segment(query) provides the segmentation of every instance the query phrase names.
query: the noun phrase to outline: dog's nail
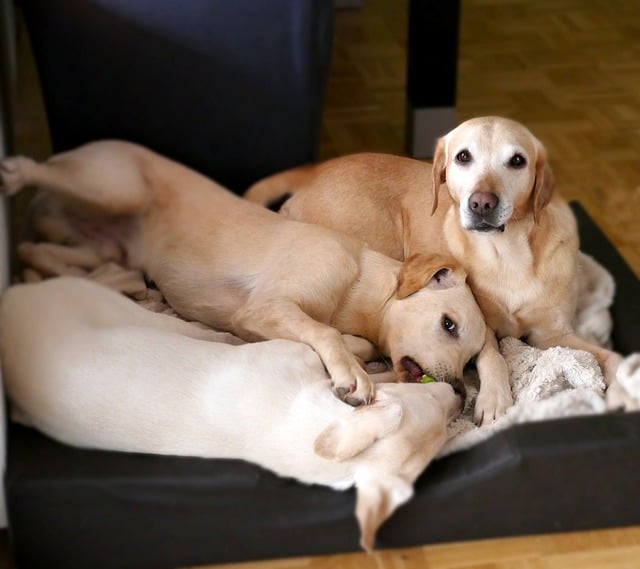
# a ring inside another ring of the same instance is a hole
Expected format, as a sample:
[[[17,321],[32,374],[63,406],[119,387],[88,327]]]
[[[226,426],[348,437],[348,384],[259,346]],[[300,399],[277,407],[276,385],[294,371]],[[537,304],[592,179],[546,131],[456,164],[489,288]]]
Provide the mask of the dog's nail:
[[[344,400],[346,396],[350,393],[350,390],[344,387],[339,387],[337,388],[336,389],[336,393],[339,398]]]
[[[348,396],[344,398],[344,402],[354,407],[363,406],[364,402],[361,398]]]

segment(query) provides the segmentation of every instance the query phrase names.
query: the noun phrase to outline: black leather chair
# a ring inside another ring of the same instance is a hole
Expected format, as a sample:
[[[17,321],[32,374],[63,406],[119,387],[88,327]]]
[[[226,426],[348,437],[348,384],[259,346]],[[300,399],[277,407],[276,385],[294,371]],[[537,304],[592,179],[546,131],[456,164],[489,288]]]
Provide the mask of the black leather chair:
[[[99,138],[120,138],[140,143],[193,167],[239,193],[257,179],[278,170],[312,161],[316,156],[325,82],[331,51],[333,6],[331,0],[46,0],[20,0],[38,65],[54,151],[59,152]]]

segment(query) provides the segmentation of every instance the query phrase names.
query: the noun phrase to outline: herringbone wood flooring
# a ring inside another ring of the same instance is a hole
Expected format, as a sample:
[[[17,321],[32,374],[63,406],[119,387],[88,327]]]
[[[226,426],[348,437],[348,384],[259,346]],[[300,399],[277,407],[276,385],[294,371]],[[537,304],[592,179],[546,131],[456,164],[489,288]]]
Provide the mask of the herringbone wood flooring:
[[[568,199],[579,199],[640,276],[640,225],[636,222],[640,207],[640,0],[462,0],[457,112],[459,122],[478,115],[504,115],[523,122],[546,144],[556,178],[558,191]],[[364,9],[337,13],[332,70],[326,104],[321,156],[325,157],[367,150],[404,154],[405,73],[407,0],[365,0]]]
[[[476,115],[495,114],[508,116],[527,124],[547,146],[555,173],[558,190],[569,199],[579,199],[636,271],[640,275],[640,227],[636,221],[640,207],[640,0],[462,0],[462,12],[457,111],[459,122]],[[325,110],[321,150],[322,158],[365,150],[404,154],[404,98],[407,0],[365,0],[363,9],[338,11],[336,18],[334,53]],[[419,569],[503,569],[640,568],[640,528],[621,529],[439,545],[365,554],[340,555],[232,565],[234,569]],[[36,79],[24,37],[19,42],[18,95],[15,128],[16,150],[42,159],[49,154],[48,136]]]

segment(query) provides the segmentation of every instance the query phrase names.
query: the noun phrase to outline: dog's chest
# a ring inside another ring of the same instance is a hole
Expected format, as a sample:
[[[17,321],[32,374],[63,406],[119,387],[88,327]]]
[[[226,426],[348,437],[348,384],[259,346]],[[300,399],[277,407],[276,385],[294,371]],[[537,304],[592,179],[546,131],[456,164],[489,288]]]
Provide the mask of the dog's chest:
[[[534,260],[530,248],[524,243],[513,242],[503,243],[498,240],[494,240],[476,249],[473,266],[469,279],[473,290],[490,326],[501,336],[507,335],[517,337],[528,334],[531,324],[531,314],[540,304],[540,299],[545,289],[544,284],[535,272]]]

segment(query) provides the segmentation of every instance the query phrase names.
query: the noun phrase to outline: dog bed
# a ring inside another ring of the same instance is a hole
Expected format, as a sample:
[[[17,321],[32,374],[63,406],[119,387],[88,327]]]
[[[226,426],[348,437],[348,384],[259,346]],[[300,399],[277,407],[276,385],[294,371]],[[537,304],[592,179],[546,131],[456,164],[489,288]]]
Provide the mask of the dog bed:
[[[354,491],[338,492],[283,479],[243,461],[181,458],[81,450],[55,443],[33,430],[10,423],[8,431],[8,464],[5,479],[11,546],[17,567],[161,568],[352,551],[358,550],[358,530],[354,515]],[[395,547],[513,535],[589,529],[640,524],[640,498],[637,493],[637,473],[640,466],[640,412],[608,414],[595,402],[590,410],[594,415],[506,425],[504,429],[443,452],[448,454],[431,464],[416,483],[416,497],[397,511],[378,533],[377,547]],[[580,206],[574,205],[580,228],[583,249],[611,272],[618,288],[612,310],[614,348],[625,354],[640,350],[640,313],[637,278]],[[514,339],[500,347],[517,355],[512,361],[540,358]],[[597,373],[590,388],[598,396]],[[459,435],[469,437],[469,428]]]

